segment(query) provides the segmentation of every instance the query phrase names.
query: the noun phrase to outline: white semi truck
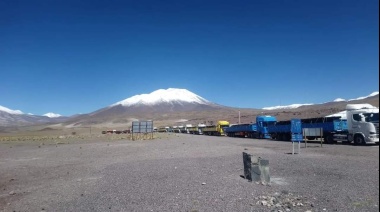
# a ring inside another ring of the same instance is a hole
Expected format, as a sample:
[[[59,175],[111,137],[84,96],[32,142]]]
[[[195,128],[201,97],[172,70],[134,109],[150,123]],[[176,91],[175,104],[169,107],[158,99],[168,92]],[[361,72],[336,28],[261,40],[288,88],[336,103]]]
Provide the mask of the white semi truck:
[[[369,104],[348,104],[346,107],[346,115],[341,118],[347,120],[347,129],[344,133],[334,134],[334,140],[343,142],[348,143],[354,142],[354,144],[359,145],[378,143],[379,141],[379,109]]]

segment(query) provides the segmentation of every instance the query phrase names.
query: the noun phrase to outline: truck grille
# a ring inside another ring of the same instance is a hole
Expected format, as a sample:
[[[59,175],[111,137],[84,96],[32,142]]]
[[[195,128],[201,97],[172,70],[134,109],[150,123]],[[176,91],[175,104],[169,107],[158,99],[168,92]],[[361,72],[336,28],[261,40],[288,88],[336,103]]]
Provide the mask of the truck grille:
[[[379,134],[379,124],[375,124],[376,134]]]

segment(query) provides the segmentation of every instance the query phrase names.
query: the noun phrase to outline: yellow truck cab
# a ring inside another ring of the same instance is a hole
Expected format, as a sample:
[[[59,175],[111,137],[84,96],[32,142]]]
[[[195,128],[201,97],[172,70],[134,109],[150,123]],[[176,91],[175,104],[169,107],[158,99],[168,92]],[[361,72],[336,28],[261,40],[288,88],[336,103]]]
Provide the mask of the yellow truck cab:
[[[218,120],[217,125],[212,125],[206,126],[203,130],[203,134],[208,135],[214,135],[218,136],[225,135],[224,132],[224,128],[229,127],[229,122],[227,121],[219,121]]]

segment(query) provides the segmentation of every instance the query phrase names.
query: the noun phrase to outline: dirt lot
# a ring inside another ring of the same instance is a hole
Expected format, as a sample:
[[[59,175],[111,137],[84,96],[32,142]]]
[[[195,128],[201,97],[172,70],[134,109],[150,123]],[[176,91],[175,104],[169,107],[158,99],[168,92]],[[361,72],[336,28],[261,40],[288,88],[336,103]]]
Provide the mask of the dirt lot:
[[[379,211],[378,203],[379,195],[379,146],[324,145],[310,144],[307,149],[302,146],[300,155],[291,155],[291,143],[278,141],[176,134],[160,134],[153,140],[131,141],[122,136],[69,137],[36,139],[3,139],[0,143],[0,211],[193,211],[356,211]],[[241,177],[243,170],[242,152],[248,152],[269,160],[270,165],[271,185],[263,185],[250,182]]]

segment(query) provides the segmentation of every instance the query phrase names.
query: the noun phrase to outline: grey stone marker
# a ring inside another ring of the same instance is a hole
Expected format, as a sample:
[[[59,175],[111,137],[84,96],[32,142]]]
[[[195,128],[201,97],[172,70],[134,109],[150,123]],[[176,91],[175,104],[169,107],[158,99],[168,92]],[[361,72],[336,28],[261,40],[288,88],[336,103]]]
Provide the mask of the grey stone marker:
[[[245,179],[248,179],[249,181],[270,183],[269,166],[269,160],[265,160],[260,158],[261,157],[254,157],[253,155],[243,152],[244,175]]]
[[[252,180],[250,181],[256,182],[260,182],[261,180],[261,176],[262,172],[261,171],[260,164],[261,158],[259,157],[255,157],[252,159],[251,157],[251,172]]]
[[[265,160],[261,159],[260,162],[261,177],[261,181],[266,183],[270,183],[269,165],[269,160]]]
[[[247,180],[252,181],[251,170],[251,156],[253,156],[247,153],[243,152],[243,159],[244,171],[244,175],[245,179],[249,179]]]

